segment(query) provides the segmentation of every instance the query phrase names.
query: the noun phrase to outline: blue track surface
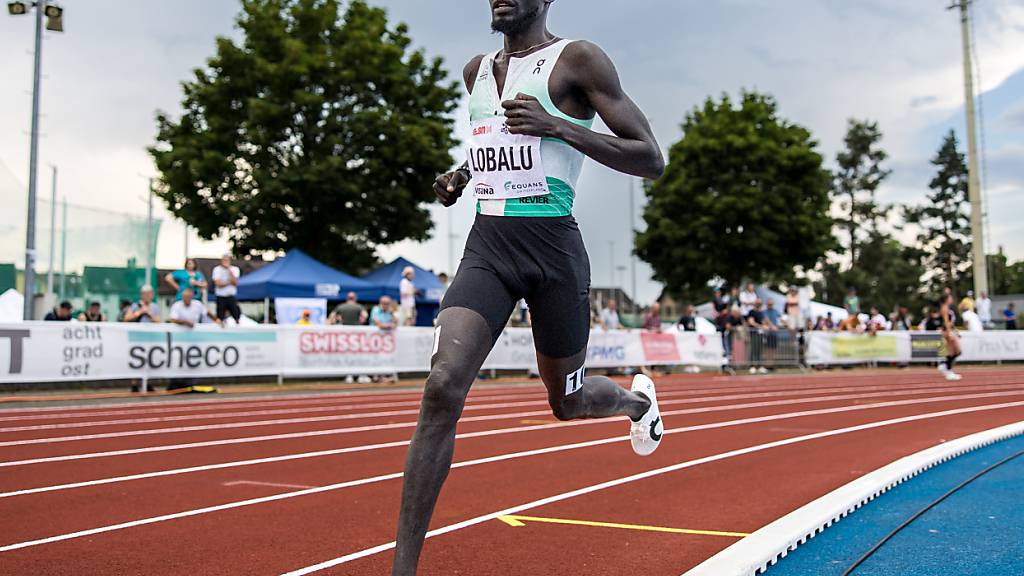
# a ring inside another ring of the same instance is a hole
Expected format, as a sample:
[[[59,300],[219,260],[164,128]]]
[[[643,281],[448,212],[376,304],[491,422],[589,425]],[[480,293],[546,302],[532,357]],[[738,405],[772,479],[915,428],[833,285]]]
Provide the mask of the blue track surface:
[[[931,576],[935,575],[1024,576],[1024,459],[1023,455],[987,473],[955,493],[898,533],[851,574],[857,576]],[[1024,437],[1016,437],[972,452],[925,472],[881,496],[804,544],[766,572],[767,576],[839,576],[863,554],[908,518],[962,482],[995,463],[1024,449]]]

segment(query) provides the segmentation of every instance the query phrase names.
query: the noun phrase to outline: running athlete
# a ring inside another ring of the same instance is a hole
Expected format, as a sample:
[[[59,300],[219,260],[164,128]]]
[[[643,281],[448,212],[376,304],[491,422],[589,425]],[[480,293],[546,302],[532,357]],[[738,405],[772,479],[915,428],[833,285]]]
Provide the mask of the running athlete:
[[[631,442],[636,453],[647,456],[657,448],[664,433],[652,380],[639,374],[628,391],[605,377],[584,375],[590,318],[588,256],[571,210],[584,155],[623,173],[658,179],[664,170],[663,156],[644,115],[621,88],[617,72],[607,55],[592,42],[565,40],[548,32],[546,22],[553,0],[489,0],[493,30],[504,35],[503,49],[473,58],[464,69],[472,128],[466,165],[437,179],[433,188],[442,204],[451,207],[468,187],[477,199],[477,213],[458,272],[443,300],[435,334],[435,345],[418,421],[406,461],[393,576],[414,576],[429,521],[451,464],[456,426],[470,387],[520,298],[529,304],[539,370],[554,416],[561,420],[626,416],[631,419]],[[599,115],[615,136],[591,131],[595,116]]]
[[[947,289],[940,301],[940,308],[941,332],[945,343],[946,355],[944,362],[940,362],[938,368],[947,380],[959,380],[963,377],[953,371],[955,361],[961,354],[961,345],[959,335],[955,327],[956,312],[954,306],[954,298],[951,291]]]

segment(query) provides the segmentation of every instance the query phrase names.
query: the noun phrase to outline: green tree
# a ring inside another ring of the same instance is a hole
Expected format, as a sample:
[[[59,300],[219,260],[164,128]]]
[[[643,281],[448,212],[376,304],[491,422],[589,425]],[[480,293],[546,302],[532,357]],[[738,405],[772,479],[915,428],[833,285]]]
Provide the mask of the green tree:
[[[736,106],[727,95],[720,102],[711,98],[685,116],[683,138],[671,147],[666,174],[647,188],[648,203],[643,214],[648,229],[636,236],[636,254],[653,267],[656,279],[664,282],[671,293],[686,298],[705,296],[709,282],[721,278],[735,285],[746,279],[765,281],[791,277],[795,267],[809,268],[834,244],[829,213],[828,176],[809,130],[778,117],[776,100],[769,96],[746,91]]]
[[[884,313],[893,312],[897,306],[905,306],[917,315],[925,304],[925,295],[921,289],[920,279],[924,272],[920,253],[916,248],[905,246],[888,234],[877,232],[869,235],[861,244],[860,265],[848,270],[835,260],[826,263],[820,268],[821,278],[814,286],[818,298],[830,304],[842,306],[848,287],[852,286],[857,288],[862,307],[865,311],[871,306],[876,306]]]
[[[950,287],[961,294],[971,287],[971,229],[969,217],[968,173],[964,155],[959,149],[955,133],[951,130],[945,137],[932,163],[938,171],[929,184],[931,191],[927,196],[928,203],[922,206],[906,208],[906,222],[919,226],[918,248],[922,251],[928,285],[933,294],[939,294],[943,287]]]
[[[877,123],[850,119],[844,140],[845,148],[836,155],[837,169],[833,175],[832,190],[834,205],[839,208],[840,214],[836,219],[838,226],[845,229],[845,247],[850,269],[857,268],[860,259],[859,247],[866,237],[879,235],[879,224],[885,220],[891,208],[878,202],[876,196],[879,186],[892,172],[881,165],[889,156],[880,146],[882,135]]]
[[[354,271],[372,265],[376,247],[407,239],[426,240],[432,224],[424,203],[434,200],[431,187],[434,176],[452,166],[452,117],[459,95],[457,84],[450,82],[439,58],[428,59],[422,51],[412,49],[406,25],[389,26],[385,11],[354,0],[343,11],[339,0],[243,0],[237,26],[242,33],[240,43],[218,37],[216,54],[184,86],[183,110],[178,120],[159,112],[157,141],[150,151],[162,176],[158,193],[170,210],[208,239],[225,231],[239,253],[256,253],[297,247],[326,262]]]
[[[992,294],[1024,294],[1024,260],[1009,264],[1008,259],[1001,246],[998,253],[988,255],[988,267],[990,278],[990,289]]]

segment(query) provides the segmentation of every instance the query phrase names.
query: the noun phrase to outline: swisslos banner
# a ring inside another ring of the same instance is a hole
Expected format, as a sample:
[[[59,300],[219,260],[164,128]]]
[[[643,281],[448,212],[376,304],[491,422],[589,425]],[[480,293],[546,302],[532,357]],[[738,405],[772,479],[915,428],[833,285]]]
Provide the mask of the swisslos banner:
[[[205,324],[190,330],[170,325],[62,323],[31,322],[19,324],[0,325],[0,383],[130,379],[145,378],[279,375],[286,377],[321,376],[428,371],[434,343],[434,331],[430,328],[403,328],[389,333],[368,327],[257,326],[225,329]],[[590,334],[587,367],[600,368],[647,365],[686,365],[721,366],[724,358],[720,337],[689,333],[653,333],[595,330]],[[526,370],[537,366],[531,331],[523,328],[509,328],[501,335],[483,369]]]

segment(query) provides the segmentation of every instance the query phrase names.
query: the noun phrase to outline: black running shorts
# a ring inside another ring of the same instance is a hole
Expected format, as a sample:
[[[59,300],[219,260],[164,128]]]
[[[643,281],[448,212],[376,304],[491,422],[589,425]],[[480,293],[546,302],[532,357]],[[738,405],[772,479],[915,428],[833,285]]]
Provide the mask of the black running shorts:
[[[530,309],[535,346],[538,352],[550,358],[567,358],[587,348],[590,326],[590,309],[589,298],[590,276],[589,259],[577,224],[573,216],[555,217],[523,217],[491,216],[478,214],[468,237],[464,255],[457,273],[442,302],[441,309],[459,307],[474,310],[484,317],[492,331],[492,345],[497,341],[519,299],[525,299]]]

